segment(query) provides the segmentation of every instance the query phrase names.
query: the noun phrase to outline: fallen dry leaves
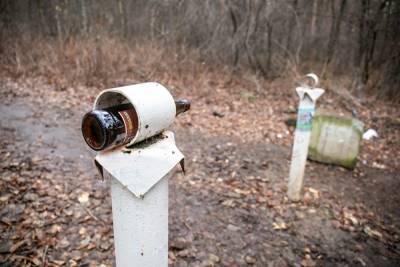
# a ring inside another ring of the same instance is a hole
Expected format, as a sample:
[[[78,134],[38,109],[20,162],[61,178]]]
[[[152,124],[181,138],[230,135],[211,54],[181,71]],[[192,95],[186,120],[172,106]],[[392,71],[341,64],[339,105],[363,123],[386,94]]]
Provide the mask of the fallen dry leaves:
[[[169,259],[171,265],[218,266],[265,265],[270,262],[278,266],[296,265],[315,266],[342,263],[350,265],[378,265],[378,257],[386,257],[391,263],[399,261],[399,225],[394,211],[387,211],[387,216],[372,209],[368,199],[381,200],[386,194],[373,184],[386,176],[395,185],[400,155],[399,122],[393,119],[398,112],[395,107],[366,99],[358,112],[368,128],[377,129],[380,138],[363,143],[359,164],[353,172],[336,167],[308,163],[304,197],[300,203],[290,203],[285,196],[293,127],[284,122],[295,114],[297,101],[289,82],[280,80],[264,83],[265,92],[254,92],[252,83],[238,78],[230,79],[213,74],[199,73],[198,82],[193,77],[184,82],[175,77],[165,75],[151,78],[170,87],[175,95],[193,99],[193,109],[176,121],[177,141],[187,155],[188,169],[186,176],[175,173],[169,185],[178,192],[171,192],[170,252]],[[107,185],[95,180],[94,174],[83,171],[77,163],[88,159],[67,160],[53,156],[51,150],[55,148],[40,137],[30,143],[20,137],[17,129],[6,127],[1,124],[4,135],[1,141],[0,166],[1,170],[0,189],[0,263],[12,266],[113,266],[113,244],[110,200]],[[4,89],[1,93],[2,101],[8,104],[18,98],[37,106],[33,115],[35,120],[49,119],[47,108],[60,107],[56,120],[49,123],[56,124],[58,119],[76,126],[75,119],[88,108],[96,93],[103,88],[68,87],[58,90],[40,78],[22,79],[16,82],[7,78],[2,78]],[[335,107],[336,96],[328,92],[321,99],[320,106],[332,106],[342,111],[342,106]],[[47,156],[38,156],[35,149],[45,149]],[[367,255],[371,249],[378,252]],[[373,109],[368,108],[372,103],[376,104]]]

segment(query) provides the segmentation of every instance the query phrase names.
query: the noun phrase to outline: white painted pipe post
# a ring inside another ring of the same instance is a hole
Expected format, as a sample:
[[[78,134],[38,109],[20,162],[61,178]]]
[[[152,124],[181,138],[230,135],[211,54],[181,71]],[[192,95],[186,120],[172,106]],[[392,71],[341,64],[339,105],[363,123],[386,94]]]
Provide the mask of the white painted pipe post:
[[[183,155],[176,146],[173,133],[169,131],[164,131],[161,138],[146,146],[134,146],[129,149],[125,148],[115,151],[99,153],[94,160],[101,173],[111,180],[111,193],[116,265],[118,267],[125,267],[138,266],[142,267],[163,266],[168,266],[168,172],[183,159]]]
[[[121,267],[141,266],[139,267],[168,266],[168,172],[183,159],[183,155],[175,145],[174,134],[169,131],[164,131],[160,139],[145,146],[134,146],[129,149],[125,148],[115,151],[100,153],[96,156],[95,161],[100,173],[110,179],[115,250],[116,266]]]
[[[306,78],[313,80],[313,84],[310,86],[303,84],[295,89],[300,99],[298,110],[296,127],[291,162],[288,185],[288,190],[287,194],[289,199],[293,201],[299,201],[301,197],[301,192],[303,184],[304,174],[311,134],[312,124],[312,119],[314,115],[316,101],[324,92],[324,90],[319,88],[312,88],[318,84],[318,77],[312,73],[306,75]]]
[[[168,177],[164,177],[142,198],[137,198],[124,186],[116,178],[111,178],[111,188],[112,208],[115,252],[116,266],[120,267],[141,266],[168,266]]]
[[[134,266],[147,267],[159,267],[168,266],[168,179],[167,175],[184,157],[175,144],[174,134],[166,129],[173,123],[176,115],[176,107],[173,97],[165,87],[157,83],[144,83],[105,90],[99,94],[95,101],[94,109],[103,109],[124,103],[131,103],[138,116],[138,130],[128,146],[99,152],[95,158],[96,165],[102,175],[106,175],[110,178],[116,263],[116,267],[130,267]]]

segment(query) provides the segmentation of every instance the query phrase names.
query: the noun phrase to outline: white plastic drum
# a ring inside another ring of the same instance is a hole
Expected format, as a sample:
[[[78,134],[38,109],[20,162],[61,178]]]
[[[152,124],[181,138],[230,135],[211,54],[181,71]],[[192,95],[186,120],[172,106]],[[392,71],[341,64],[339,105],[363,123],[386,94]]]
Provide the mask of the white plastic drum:
[[[109,89],[102,91],[97,97],[94,104],[94,109],[105,109],[120,104],[131,103],[136,111],[138,118],[138,130],[135,137],[130,141],[129,145],[136,143],[155,135],[170,127],[174,120],[176,115],[176,108],[174,100],[171,94],[165,87],[158,83],[152,82],[145,83]]]

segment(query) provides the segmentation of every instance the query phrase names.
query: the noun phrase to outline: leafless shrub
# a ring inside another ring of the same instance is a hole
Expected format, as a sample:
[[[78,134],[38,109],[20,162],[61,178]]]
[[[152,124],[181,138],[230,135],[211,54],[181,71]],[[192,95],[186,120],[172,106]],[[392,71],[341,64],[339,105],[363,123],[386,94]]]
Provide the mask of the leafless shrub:
[[[352,78],[354,87],[365,93],[368,88],[378,88],[385,95],[398,95],[397,82],[399,57],[392,57],[391,51],[399,50],[399,21],[400,4],[393,0],[361,0],[357,1],[339,0],[324,1],[314,0],[259,0],[249,1],[227,0],[216,1],[178,0],[160,1],[154,0],[80,1],[17,1],[5,0],[0,3],[0,44],[2,60],[9,65],[5,68],[17,75],[25,75],[28,70],[24,62],[37,61],[38,65],[30,64],[35,70],[48,75],[67,66],[75,68],[59,71],[67,80],[82,79],[89,83],[104,83],[127,71],[128,66],[139,57],[135,52],[145,48],[153,54],[145,59],[151,61],[158,56],[168,61],[179,58],[178,67],[186,60],[186,55],[195,56],[194,61],[204,62],[211,68],[225,66],[234,70],[249,71],[258,78],[272,79],[276,77],[290,75],[294,77],[307,71],[314,71],[326,77],[345,74]],[[44,59],[40,57],[44,51],[29,51],[31,47],[40,47],[47,51]],[[141,62],[142,66],[153,64],[156,69],[161,68],[160,61],[154,60],[159,64]],[[172,53],[158,54],[168,50]]]

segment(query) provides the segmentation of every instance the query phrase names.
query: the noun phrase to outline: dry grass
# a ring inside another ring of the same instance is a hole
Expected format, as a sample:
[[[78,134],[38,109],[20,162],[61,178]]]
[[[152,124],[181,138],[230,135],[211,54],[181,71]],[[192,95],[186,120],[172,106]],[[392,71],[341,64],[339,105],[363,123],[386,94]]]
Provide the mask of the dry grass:
[[[105,36],[99,36],[95,38],[69,38],[62,43],[55,39],[30,39],[23,37],[16,39],[4,38],[0,43],[0,72],[16,79],[39,76],[44,78],[58,89],[62,90],[68,87],[80,85],[104,88],[114,87],[128,83],[151,81],[158,81],[176,89],[196,90],[198,95],[207,95],[215,88],[226,88],[232,93],[252,92],[258,94],[266,94],[271,86],[271,81],[263,79],[249,69],[243,68],[232,68],[223,64],[205,62],[199,51],[195,49],[182,46],[163,45],[159,43],[142,41],[136,43],[115,37]],[[305,73],[314,70],[305,65],[303,67],[296,64],[287,64],[285,72],[281,74],[287,82],[292,84]],[[351,77],[339,77],[329,70],[324,76],[323,84],[334,87],[351,88]],[[315,69],[316,64],[312,64]]]
[[[162,47],[151,42],[136,44],[114,38],[97,38],[82,39],[72,38],[61,43],[56,40],[45,40],[41,39],[31,40],[19,40],[2,42],[1,52],[1,69],[15,78],[36,76],[37,75],[46,77],[52,83],[74,85],[78,84],[104,86],[111,86],[122,80],[131,79],[149,80],[157,73],[170,76],[174,76],[189,70],[194,73],[204,72],[207,67],[199,62],[200,58],[196,51],[189,51],[182,47]]]
[[[152,42],[146,42],[134,43],[117,38],[103,37],[85,39],[71,38],[61,43],[56,40],[11,40],[0,43],[0,71],[5,75],[12,77],[17,80],[39,76],[46,79],[48,83],[53,85],[60,90],[70,87],[82,85],[91,87],[108,88],[130,83],[153,81],[161,82],[177,92],[196,90],[196,96],[205,97],[216,90],[223,88],[232,93],[252,92],[258,94],[265,93],[270,85],[270,81],[265,80],[250,71],[243,69],[233,69],[227,66],[206,63],[197,50],[178,46],[165,46]]]

